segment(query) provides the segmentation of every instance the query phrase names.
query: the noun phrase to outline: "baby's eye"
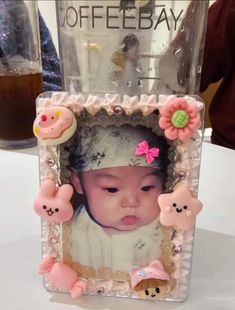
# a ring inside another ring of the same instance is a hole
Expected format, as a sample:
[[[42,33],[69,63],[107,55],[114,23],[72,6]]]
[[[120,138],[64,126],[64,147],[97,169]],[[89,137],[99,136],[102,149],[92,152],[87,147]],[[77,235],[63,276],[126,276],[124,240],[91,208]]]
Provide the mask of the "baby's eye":
[[[118,188],[112,187],[107,187],[109,188],[105,188],[106,191],[110,193],[114,193],[118,192]]]
[[[147,295],[149,295],[149,293],[147,289],[145,291],[146,296]]]
[[[154,186],[150,185],[149,186],[145,186],[141,187],[141,190],[145,192],[147,192],[154,188]]]
[[[160,291],[160,290],[157,286],[156,290],[156,294],[157,292],[159,295]]]

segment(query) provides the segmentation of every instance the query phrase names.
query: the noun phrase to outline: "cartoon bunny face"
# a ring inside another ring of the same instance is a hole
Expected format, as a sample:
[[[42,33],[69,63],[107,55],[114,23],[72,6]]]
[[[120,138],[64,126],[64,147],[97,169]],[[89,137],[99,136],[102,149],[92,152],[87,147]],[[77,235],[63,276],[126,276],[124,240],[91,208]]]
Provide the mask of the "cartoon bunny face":
[[[56,185],[53,180],[47,179],[41,183],[41,187],[38,195],[34,203],[34,209],[36,213],[40,216],[46,221],[50,223],[61,222],[68,221],[72,217],[73,213],[73,208],[70,202],[71,197],[73,193],[73,189],[71,185],[67,184],[63,185],[57,190]]]

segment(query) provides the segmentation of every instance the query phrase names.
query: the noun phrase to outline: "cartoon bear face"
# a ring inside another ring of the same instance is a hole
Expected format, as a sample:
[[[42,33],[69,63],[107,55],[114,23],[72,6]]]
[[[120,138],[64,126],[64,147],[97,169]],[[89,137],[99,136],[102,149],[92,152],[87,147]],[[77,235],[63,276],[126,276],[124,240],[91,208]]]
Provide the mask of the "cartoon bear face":
[[[167,285],[159,285],[155,287],[149,287],[139,291],[137,291],[137,294],[140,298],[151,299],[157,300],[161,298],[167,294],[170,290],[169,286]]]

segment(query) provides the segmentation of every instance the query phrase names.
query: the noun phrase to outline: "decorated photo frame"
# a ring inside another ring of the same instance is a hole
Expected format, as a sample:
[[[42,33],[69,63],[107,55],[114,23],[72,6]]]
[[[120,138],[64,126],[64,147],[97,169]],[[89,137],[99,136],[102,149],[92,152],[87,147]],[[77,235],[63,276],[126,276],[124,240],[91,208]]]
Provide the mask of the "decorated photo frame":
[[[34,132],[39,141],[40,171],[41,186],[34,202],[34,210],[42,219],[42,238],[43,258],[39,266],[39,273],[44,275],[45,285],[49,291],[57,291],[70,292],[73,299],[83,294],[99,295],[159,300],[183,301],[188,296],[193,244],[195,218],[203,206],[197,198],[204,106],[200,98],[191,96],[162,95],[158,98],[154,95],[131,96],[115,94],[103,95],[59,92],[41,94],[37,100],[37,116],[34,123]]]

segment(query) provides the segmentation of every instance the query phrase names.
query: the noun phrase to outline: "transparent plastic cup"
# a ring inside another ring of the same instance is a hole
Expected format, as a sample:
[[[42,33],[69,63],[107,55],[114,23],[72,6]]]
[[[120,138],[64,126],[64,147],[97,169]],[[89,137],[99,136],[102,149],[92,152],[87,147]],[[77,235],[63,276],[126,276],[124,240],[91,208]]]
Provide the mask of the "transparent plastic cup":
[[[149,0],[118,0],[100,1],[57,1],[57,16],[64,89],[71,91],[81,91],[85,93],[116,93],[134,95],[145,94],[171,94],[175,93],[186,94],[198,94],[199,87],[208,5],[208,1],[196,1],[184,0],[171,1]]]
[[[54,94],[43,102],[49,105],[49,101],[66,106],[73,110],[78,122],[78,133],[84,126],[90,130],[94,127],[109,128],[110,124],[119,128],[109,136],[122,136],[120,144],[106,142],[105,151],[92,151],[87,149],[83,153],[88,155],[90,163],[96,158],[107,157],[107,151],[112,150],[111,169],[119,155],[114,150],[114,144],[122,150],[128,149],[124,146],[125,134],[120,133],[121,121],[119,117],[123,117],[126,125],[132,121],[137,128],[138,119],[144,120],[150,126],[146,119],[151,115],[154,120],[154,126],[160,137],[167,138],[169,152],[166,156],[170,161],[167,171],[167,182],[163,192],[172,193],[181,183],[197,196],[202,129],[188,140],[182,141],[162,132],[162,128],[166,128],[172,133],[187,132],[187,127],[182,123],[189,124],[184,107],[200,112],[200,124],[203,124],[203,103],[198,103],[195,107],[193,101],[199,90],[203,50],[207,17],[208,1],[184,0],[133,0],[87,1],[56,1],[63,86],[67,93]],[[141,251],[146,245],[143,238],[143,231],[135,245],[125,244],[125,239],[118,244],[115,237],[126,236],[119,231],[116,235],[113,228],[106,250],[100,246],[101,260],[111,253],[107,263],[97,263],[99,254],[91,243],[82,238],[75,252],[84,254],[83,247],[85,243],[87,251],[85,259],[72,257],[72,248],[76,243],[77,237],[84,229],[78,230],[77,223],[75,239],[70,242],[64,239],[62,249],[59,244],[57,251],[63,259],[85,273],[91,267],[92,272],[83,277],[90,279],[93,286],[87,294],[100,294],[100,285],[103,289],[101,294],[122,297],[139,297],[130,290],[121,288],[115,291],[116,274],[124,270],[128,255],[136,247],[138,253],[127,264],[126,270],[132,270],[131,266],[144,266]],[[169,301],[184,301],[189,293],[191,265],[192,261],[194,230],[184,232],[172,224],[172,231],[166,229],[170,242],[165,243],[166,239],[160,244],[165,248],[161,255],[155,253],[149,261],[157,257],[170,268],[173,288],[163,299]],[[66,183],[71,182],[70,177],[62,179],[64,170],[62,162],[69,166],[65,158],[70,158],[72,145],[79,149],[77,162],[84,166],[84,161],[80,156],[83,145],[99,145],[99,139],[92,135],[90,142],[80,142],[76,132],[75,138],[66,145],[56,149],[60,153],[56,158],[63,159],[59,163],[59,182]],[[151,288],[151,297],[155,297],[160,291],[156,284],[149,284],[145,287],[138,287],[143,293],[142,298],[150,294],[147,288]],[[151,114],[139,114],[142,106],[148,110],[155,104],[159,107]],[[146,146],[142,154],[150,154],[147,139],[141,142]],[[72,235],[72,227],[65,226],[68,230],[60,235]],[[87,202],[87,217],[91,217],[91,210]],[[99,200],[94,192],[94,209],[98,208],[95,202]],[[125,259],[119,259],[120,245]],[[103,274],[108,283],[108,288],[104,287]],[[118,269],[114,266],[116,262],[123,262]],[[85,239],[90,232],[88,227],[85,233]],[[94,263],[90,261],[88,257],[94,257]],[[82,193],[81,182],[78,192]],[[95,225],[102,226],[98,220]],[[145,271],[138,274],[146,276]],[[83,106],[87,110],[83,115]],[[75,213],[78,219],[81,213]],[[175,199],[172,205],[176,207]],[[165,258],[163,252],[168,253]],[[86,124],[87,114],[89,118]],[[177,209],[177,213],[183,211]],[[129,133],[130,128],[125,131]]]
[[[35,105],[35,99],[42,91],[42,72],[40,56],[40,45],[38,23],[37,1],[16,1],[0,1],[1,22],[0,33],[0,131],[0,148],[22,148],[32,146],[36,144],[36,140],[33,134],[32,127],[36,114]]]

